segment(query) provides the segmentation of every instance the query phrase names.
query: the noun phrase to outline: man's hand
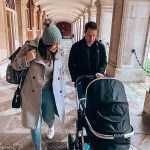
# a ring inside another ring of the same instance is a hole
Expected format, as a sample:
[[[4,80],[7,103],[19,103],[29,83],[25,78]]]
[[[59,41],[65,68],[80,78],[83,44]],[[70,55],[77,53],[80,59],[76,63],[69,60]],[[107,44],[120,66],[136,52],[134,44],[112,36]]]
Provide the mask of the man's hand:
[[[32,50],[28,52],[27,51],[26,60],[27,62],[31,62],[32,60],[36,59],[37,55],[37,53],[35,49]]]
[[[96,78],[103,78],[105,76],[101,73],[96,73]]]

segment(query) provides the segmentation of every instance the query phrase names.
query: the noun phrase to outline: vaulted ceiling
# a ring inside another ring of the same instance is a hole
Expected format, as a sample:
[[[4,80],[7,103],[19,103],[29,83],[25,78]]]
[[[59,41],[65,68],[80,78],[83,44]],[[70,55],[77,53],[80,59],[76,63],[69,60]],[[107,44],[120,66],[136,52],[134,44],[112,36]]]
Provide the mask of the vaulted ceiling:
[[[94,0],[33,0],[35,6],[36,5],[40,5],[41,10],[46,12],[47,15],[55,22],[59,22],[64,21],[70,23],[74,20],[79,16],[83,14],[86,9],[86,8],[90,6]]]

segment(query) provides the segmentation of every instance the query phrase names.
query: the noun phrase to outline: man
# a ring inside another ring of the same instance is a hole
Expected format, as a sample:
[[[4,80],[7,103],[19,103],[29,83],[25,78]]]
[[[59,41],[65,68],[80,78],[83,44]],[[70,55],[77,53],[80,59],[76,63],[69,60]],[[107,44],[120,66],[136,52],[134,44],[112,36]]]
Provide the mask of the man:
[[[106,53],[104,45],[100,43],[96,40],[97,34],[97,27],[96,23],[91,21],[91,22],[86,23],[85,28],[85,34],[84,38],[77,42],[73,44],[70,52],[68,65],[71,77],[73,82],[75,82],[78,77],[82,75],[93,75],[97,78],[101,78],[105,76],[104,75],[105,69],[107,64]],[[89,82],[85,81],[82,82],[83,86],[82,90],[84,91],[86,87]],[[81,88],[80,91],[81,93]]]

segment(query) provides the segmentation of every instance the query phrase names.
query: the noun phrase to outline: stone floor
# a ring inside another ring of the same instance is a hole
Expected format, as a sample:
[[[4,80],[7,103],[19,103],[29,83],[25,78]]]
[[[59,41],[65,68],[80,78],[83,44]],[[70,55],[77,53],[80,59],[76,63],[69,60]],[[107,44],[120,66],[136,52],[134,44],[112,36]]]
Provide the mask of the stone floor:
[[[34,150],[33,145],[31,140],[30,131],[26,129],[21,126],[21,116],[20,118],[21,113],[20,109],[11,109],[11,102],[13,95],[14,91],[17,87],[15,85],[9,84],[3,78],[0,82],[0,150]],[[143,107],[145,98],[145,94],[148,90],[150,85],[150,79],[147,78],[145,83],[123,83],[125,87],[126,92],[129,104],[129,109],[130,113],[131,123],[135,130],[135,134],[132,138],[132,142],[130,150],[150,150],[150,117],[143,115]],[[72,83],[70,79],[69,73],[67,67],[68,49],[69,51],[71,41],[67,41],[63,40],[63,45],[65,52],[66,68],[65,73],[66,71],[65,77],[67,92],[67,97],[65,101],[66,114],[66,118],[64,127],[61,126],[58,118],[56,118],[55,125],[56,135],[55,133],[54,139],[50,140],[46,140],[46,126],[43,122],[42,139],[42,144],[43,150],[63,150],[67,149],[67,137],[68,133],[75,133],[76,112],[76,108],[75,91]]]

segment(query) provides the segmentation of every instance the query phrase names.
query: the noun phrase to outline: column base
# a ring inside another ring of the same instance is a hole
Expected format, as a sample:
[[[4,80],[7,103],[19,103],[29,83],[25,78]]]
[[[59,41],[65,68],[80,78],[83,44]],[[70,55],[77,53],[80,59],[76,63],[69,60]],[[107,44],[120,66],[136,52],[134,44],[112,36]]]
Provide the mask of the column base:
[[[8,63],[9,62],[7,58],[7,61],[5,58],[5,60],[0,62],[0,79],[4,78],[6,75],[6,71]]]
[[[106,74],[108,75],[106,76],[114,77],[121,81],[130,82],[145,82],[146,74],[146,73],[143,69],[130,67],[129,66],[127,67],[119,68],[115,68],[109,65],[108,65]]]

